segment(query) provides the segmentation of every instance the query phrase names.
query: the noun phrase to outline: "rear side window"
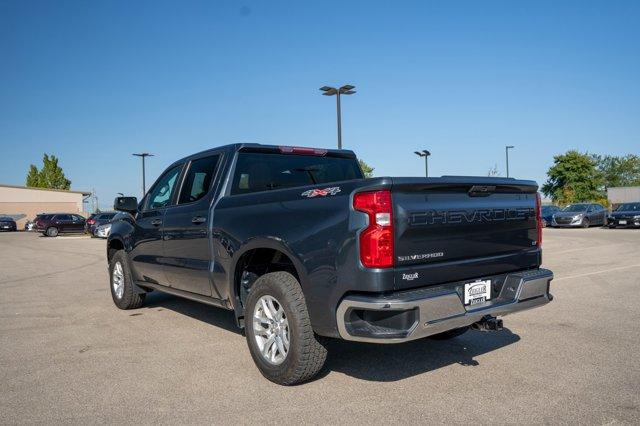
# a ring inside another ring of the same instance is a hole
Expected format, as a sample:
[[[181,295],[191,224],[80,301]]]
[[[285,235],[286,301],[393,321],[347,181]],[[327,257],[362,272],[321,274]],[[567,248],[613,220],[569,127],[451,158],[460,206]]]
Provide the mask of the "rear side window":
[[[355,159],[299,155],[289,155],[265,153],[250,153],[242,152],[238,155],[231,192],[232,195],[318,184],[363,178],[362,173]]]
[[[183,183],[179,199],[178,204],[183,204],[197,201],[204,197],[208,192],[216,172],[219,158],[219,155],[216,155],[195,160],[191,162]]]

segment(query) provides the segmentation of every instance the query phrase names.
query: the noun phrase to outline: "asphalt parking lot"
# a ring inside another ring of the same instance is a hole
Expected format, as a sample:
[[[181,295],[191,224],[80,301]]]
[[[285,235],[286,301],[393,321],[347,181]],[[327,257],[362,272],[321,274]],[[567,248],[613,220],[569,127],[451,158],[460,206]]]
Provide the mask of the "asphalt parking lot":
[[[0,233],[0,424],[25,423],[339,423],[427,422],[444,423],[546,423],[597,424],[640,423],[640,230],[546,229],[544,233],[544,266],[556,272],[551,288],[556,300],[541,308],[504,318],[505,330],[495,333],[470,332],[449,342],[422,340],[391,347],[331,341],[327,365],[317,380],[295,387],[281,387],[265,380],[254,366],[243,336],[236,330],[230,312],[154,292],[140,310],[122,312],[114,307],[109,291],[103,240],[75,237],[44,238],[34,233]]]

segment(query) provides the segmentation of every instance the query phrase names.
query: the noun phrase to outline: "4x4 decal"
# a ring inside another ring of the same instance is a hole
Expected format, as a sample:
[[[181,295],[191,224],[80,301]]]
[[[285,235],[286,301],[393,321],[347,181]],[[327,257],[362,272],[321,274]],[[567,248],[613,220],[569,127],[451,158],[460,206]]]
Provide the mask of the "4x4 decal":
[[[328,187],[330,188],[320,189],[314,189],[306,191],[301,194],[301,196],[310,198],[314,197],[321,196],[335,195],[341,191],[340,187]]]

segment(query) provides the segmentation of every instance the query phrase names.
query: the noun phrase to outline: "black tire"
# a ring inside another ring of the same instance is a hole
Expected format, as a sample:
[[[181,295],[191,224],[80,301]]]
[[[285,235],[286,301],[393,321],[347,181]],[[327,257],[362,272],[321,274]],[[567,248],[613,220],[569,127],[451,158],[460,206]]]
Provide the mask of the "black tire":
[[[134,288],[127,256],[123,250],[118,250],[113,256],[109,264],[110,288],[111,294],[115,305],[119,308],[124,310],[140,308],[144,301],[146,294],[144,293],[137,293]],[[124,280],[124,287],[120,298],[116,293],[114,282],[114,270],[117,264],[120,264]]]
[[[48,227],[46,231],[46,235],[50,237],[57,237],[59,233],[59,231],[57,227]]]
[[[431,336],[428,338],[435,340],[448,340],[459,336],[465,333],[469,330],[469,326],[465,326],[465,327],[458,328],[450,330],[437,334]]]
[[[252,358],[263,376],[272,382],[282,385],[294,385],[310,379],[316,375],[322,368],[326,359],[327,351],[313,331],[309,317],[305,298],[300,285],[295,277],[287,272],[280,271],[263,275],[258,278],[250,290],[245,308],[245,318],[246,338]],[[284,311],[289,327],[289,348],[285,359],[280,364],[275,365],[267,361],[260,352],[254,333],[254,324],[253,317],[255,306],[262,296],[270,296],[276,299]]]
[[[581,222],[581,227],[584,228],[589,228],[590,224],[590,222],[588,218],[583,218]]]

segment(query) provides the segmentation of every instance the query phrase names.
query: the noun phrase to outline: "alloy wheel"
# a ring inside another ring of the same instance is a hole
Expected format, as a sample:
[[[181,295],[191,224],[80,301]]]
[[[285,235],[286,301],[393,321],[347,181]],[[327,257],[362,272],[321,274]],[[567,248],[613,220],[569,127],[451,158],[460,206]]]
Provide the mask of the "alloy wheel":
[[[283,308],[281,304],[273,296],[267,295],[263,295],[257,302],[254,309],[253,318],[253,326],[254,338],[260,352],[264,360],[273,365],[279,365],[285,360],[289,351],[290,343],[289,323]]]
[[[114,293],[117,299],[122,299],[124,292],[124,286],[125,282],[123,270],[121,262],[116,262],[114,266],[112,276],[113,274],[112,280],[112,284]]]

